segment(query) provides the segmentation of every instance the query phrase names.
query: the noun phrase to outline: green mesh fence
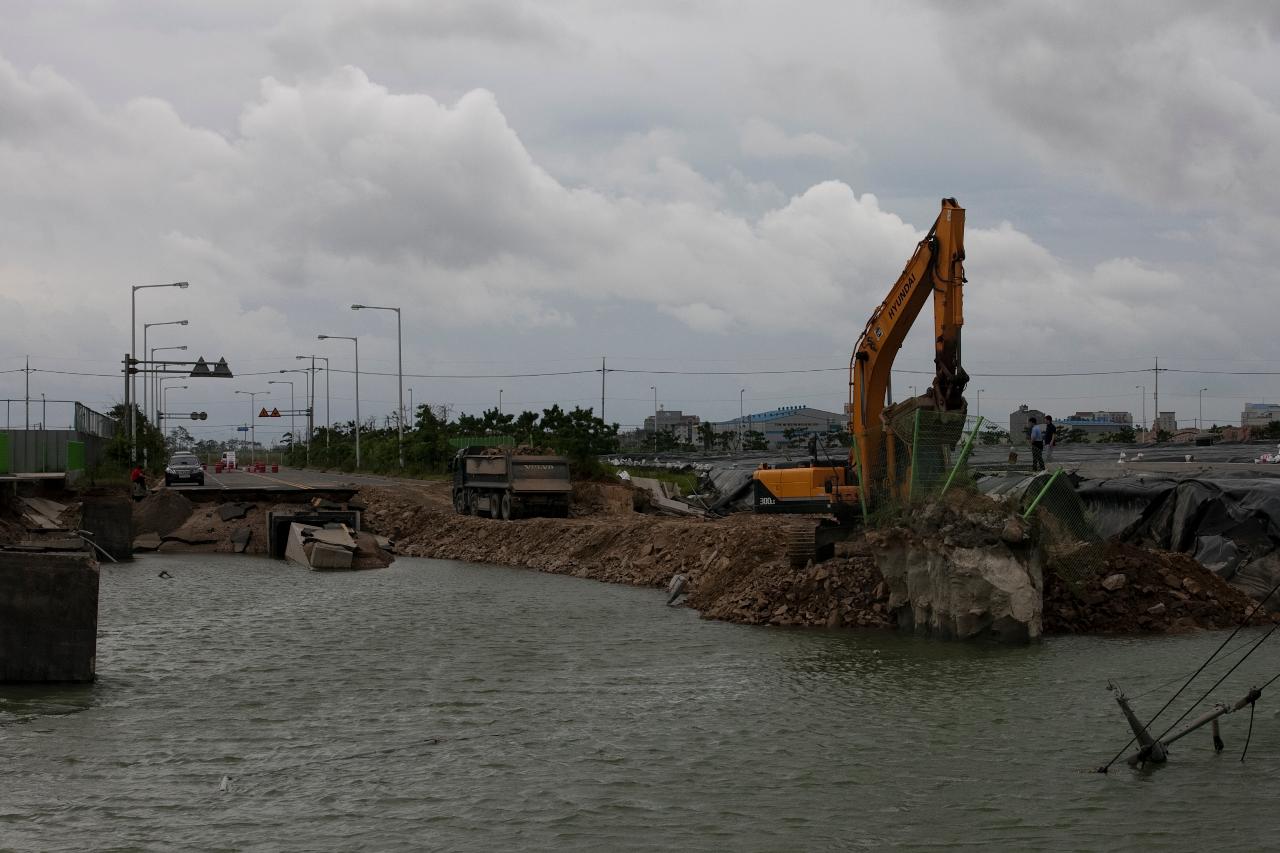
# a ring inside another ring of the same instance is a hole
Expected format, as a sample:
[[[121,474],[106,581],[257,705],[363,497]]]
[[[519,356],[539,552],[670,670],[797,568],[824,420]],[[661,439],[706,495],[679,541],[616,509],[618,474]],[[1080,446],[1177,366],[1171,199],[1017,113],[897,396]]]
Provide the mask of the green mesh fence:
[[[944,413],[908,406],[894,409],[885,422],[887,428],[882,435],[876,452],[877,462],[872,468],[886,474],[880,481],[868,483],[872,499],[866,514],[892,517],[947,490],[972,483],[973,479],[968,467],[968,460],[981,419],[969,417],[962,413]]]
[[[1036,513],[1041,525],[1041,539],[1048,569],[1073,586],[1082,586],[1101,571],[1104,557],[1105,543],[1087,509],[1072,485],[1060,469],[1052,474],[1041,473],[1026,494],[1032,498],[1023,518],[1030,518]]]

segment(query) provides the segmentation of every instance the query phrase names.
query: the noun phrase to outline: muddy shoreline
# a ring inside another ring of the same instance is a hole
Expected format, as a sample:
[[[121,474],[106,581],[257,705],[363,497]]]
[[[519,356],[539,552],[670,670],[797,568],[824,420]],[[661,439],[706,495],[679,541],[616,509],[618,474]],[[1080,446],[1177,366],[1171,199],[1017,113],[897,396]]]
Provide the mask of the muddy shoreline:
[[[575,496],[574,518],[501,521],[455,514],[446,483],[361,489],[366,528],[394,539],[396,554],[494,564],[651,588],[664,588],[677,572],[688,576],[688,604],[705,617],[749,624],[824,627],[919,627],[918,615],[908,619],[882,571],[885,542],[935,548],[935,553],[1025,550],[1031,532],[1017,528],[1011,540],[1009,515],[980,496],[963,496],[945,507],[915,513],[910,521],[844,548],[840,557],[795,569],[785,558],[786,531],[805,521],[792,517],[739,514],[712,520],[666,517],[636,512],[629,488],[608,484],[584,484]],[[1181,632],[1237,625],[1255,602],[1184,555],[1116,545],[1107,550],[1103,572],[1084,588],[1071,588],[1033,566],[1030,582],[1042,604],[1044,633],[1132,634]],[[1267,618],[1261,608],[1254,621]]]

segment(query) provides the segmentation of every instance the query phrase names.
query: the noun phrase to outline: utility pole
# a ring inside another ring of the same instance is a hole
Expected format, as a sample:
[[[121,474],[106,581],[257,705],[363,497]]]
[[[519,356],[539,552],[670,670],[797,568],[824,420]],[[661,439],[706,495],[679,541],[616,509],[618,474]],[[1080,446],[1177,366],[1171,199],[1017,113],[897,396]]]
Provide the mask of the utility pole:
[[[601,399],[600,418],[603,422],[605,418],[605,378],[607,371],[607,358],[602,356],[602,362],[601,375],[602,379],[601,384]]]
[[[738,425],[738,449],[741,453],[744,449],[745,436],[744,429],[744,423],[745,419],[744,412],[744,401],[745,387],[740,390],[740,415]]]
[[[30,431],[29,415],[30,401],[30,394],[29,379],[30,375],[29,358],[29,354],[26,358],[26,365],[24,370],[25,378],[25,425],[24,430]]]
[[[655,438],[655,456],[658,452],[659,444],[659,428],[658,405],[658,392],[657,392],[656,384],[650,387],[654,392],[654,396]]]
[[[1158,383],[1159,377],[1158,357],[1155,357],[1155,368],[1154,373],[1155,377],[1154,384],[1154,399],[1156,431],[1157,441],[1159,440],[1159,436],[1160,412],[1158,391],[1159,387]]]

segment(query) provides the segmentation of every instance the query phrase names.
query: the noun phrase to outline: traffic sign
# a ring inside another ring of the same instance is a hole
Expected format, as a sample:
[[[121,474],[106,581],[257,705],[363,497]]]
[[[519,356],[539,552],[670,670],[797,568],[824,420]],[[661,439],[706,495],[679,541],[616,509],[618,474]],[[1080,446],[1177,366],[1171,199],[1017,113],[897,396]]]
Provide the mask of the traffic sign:
[[[278,408],[273,408],[269,416],[277,418],[282,417],[282,416]]]
[[[264,407],[259,411],[258,417],[263,418],[270,416],[266,408]]]
[[[251,427],[246,426],[239,426],[235,429],[240,432],[249,432]]]

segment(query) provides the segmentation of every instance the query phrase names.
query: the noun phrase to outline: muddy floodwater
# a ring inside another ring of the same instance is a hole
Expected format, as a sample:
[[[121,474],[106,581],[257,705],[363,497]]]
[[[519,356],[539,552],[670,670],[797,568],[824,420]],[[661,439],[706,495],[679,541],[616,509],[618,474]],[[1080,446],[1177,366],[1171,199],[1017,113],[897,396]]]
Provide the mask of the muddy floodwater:
[[[161,555],[103,569],[97,684],[89,687],[0,688],[0,849],[489,850],[931,850],[952,844],[992,850],[1273,850],[1280,827],[1280,685],[1261,698],[1247,760],[1240,764],[1249,713],[1224,720],[1225,753],[1214,755],[1207,730],[1177,744],[1168,767],[1135,773],[1119,763],[1108,776],[1087,773],[1122,747],[1128,731],[1104,687],[1114,677],[1136,695],[1195,667],[1223,634],[1147,639],[1059,638],[1025,649],[934,642],[891,634],[767,629],[704,621],[688,610],[663,607],[663,593],[516,570],[408,558],[377,572],[319,574],[260,558]],[[1231,699],[1280,670],[1280,639],[1247,662],[1217,695]],[[1139,710],[1153,711],[1168,696],[1168,688],[1136,700]]]

